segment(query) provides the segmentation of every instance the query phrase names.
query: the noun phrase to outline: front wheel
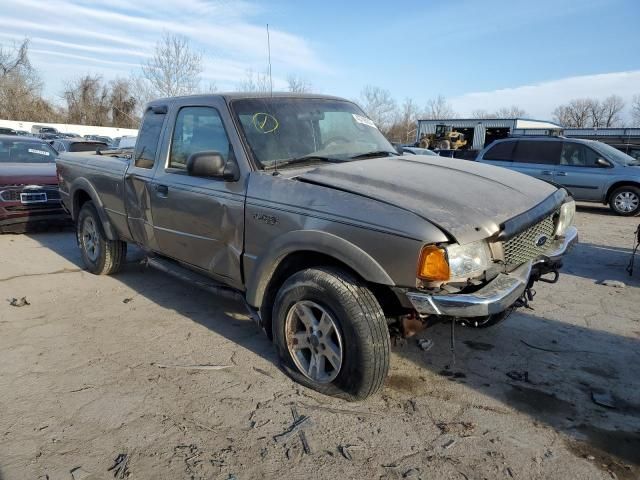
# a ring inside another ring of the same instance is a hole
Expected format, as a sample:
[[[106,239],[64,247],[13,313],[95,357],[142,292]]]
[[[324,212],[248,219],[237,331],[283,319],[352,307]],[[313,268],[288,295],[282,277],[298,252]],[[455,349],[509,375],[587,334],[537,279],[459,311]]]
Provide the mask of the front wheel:
[[[640,213],[640,188],[632,186],[624,186],[615,190],[611,195],[609,204],[611,209],[615,213],[622,216],[633,216]]]
[[[82,257],[88,271],[98,275],[106,275],[115,273],[121,269],[126,257],[127,243],[117,240],[109,240],[106,236],[96,209],[92,201],[88,201],[83,204],[76,223],[76,229],[77,241],[80,248]]]
[[[273,308],[273,325],[274,341],[285,370],[295,381],[324,394],[340,397],[351,401],[362,400],[375,393],[381,388],[388,372],[390,356],[390,340],[386,320],[381,307],[369,289],[351,275],[339,270],[318,268],[300,271],[289,278],[279,290]]]

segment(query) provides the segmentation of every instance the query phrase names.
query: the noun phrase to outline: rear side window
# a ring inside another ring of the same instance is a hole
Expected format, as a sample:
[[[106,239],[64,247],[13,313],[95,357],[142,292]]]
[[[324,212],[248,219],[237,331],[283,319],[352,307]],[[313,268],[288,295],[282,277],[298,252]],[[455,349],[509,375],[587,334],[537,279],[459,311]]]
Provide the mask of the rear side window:
[[[184,107],[179,111],[172,139],[169,161],[169,168],[176,168],[186,170],[187,160],[191,154],[204,151],[217,151],[226,162],[229,152],[229,141],[220,116],[217,110],[211,107]]]
[[[516,142],[512,141],[506,141],[504,142],[500,142],[496,144],[487,151],[483,157],[484,161],[485,160],[512,161],[513,157],[513,152]]]
[[[152,112],[152,110],[148,110],[145,114],[140,128],[135,151],[135,166],[139,168],[144,168],[151,169],[154,164],[163,124],[166,115]]]
[[[519,140],[515,149],[513,161],[521,163],[556,165],[559,163],[562,142],[552,141],[543,141]]]

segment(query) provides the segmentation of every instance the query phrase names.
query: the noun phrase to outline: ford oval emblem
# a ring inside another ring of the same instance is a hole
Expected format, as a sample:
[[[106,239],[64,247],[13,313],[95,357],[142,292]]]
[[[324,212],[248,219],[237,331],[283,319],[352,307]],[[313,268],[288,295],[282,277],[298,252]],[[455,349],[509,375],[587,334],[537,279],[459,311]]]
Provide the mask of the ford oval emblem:
[[[541,235],[535,240],[535,244],[537,247],[541,247],[545,245],[548,239],[549,238],[545,235]]]

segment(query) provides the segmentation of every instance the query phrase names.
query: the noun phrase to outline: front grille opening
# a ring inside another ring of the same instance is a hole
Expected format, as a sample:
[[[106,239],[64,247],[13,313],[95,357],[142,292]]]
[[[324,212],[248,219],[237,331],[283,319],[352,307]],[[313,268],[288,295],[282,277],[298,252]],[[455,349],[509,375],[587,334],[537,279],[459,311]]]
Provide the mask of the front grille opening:
[[[504,260],[506,265],[509,267],[520,265],[544,254],[548,249],[550,244],[553,239],[557,220],[557,212],[525,230],[517,234],[513,237],[503,243]]]

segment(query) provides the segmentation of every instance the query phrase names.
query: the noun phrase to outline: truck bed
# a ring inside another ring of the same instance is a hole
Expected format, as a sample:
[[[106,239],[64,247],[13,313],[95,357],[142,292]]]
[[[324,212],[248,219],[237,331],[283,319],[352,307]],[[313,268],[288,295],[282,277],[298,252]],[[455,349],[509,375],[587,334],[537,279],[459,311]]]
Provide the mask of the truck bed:
[[[115,155],[81,152],[77,153],[62,153],[56,160],[60,184],[62,199],[68,208],[72,205],[74,192],[70,191],[69,186],[76,183],[79,179],[84,183],[93,187],[95,191],[97,199],[102,202],[103,208],[112,224],[124,238],[129,237],[126,216],[124,178],[130,159],[122,155]]]

